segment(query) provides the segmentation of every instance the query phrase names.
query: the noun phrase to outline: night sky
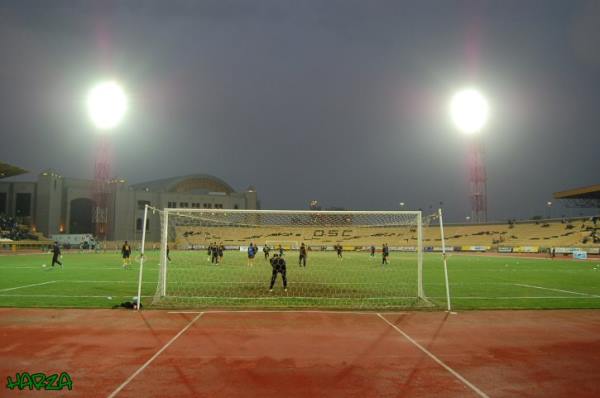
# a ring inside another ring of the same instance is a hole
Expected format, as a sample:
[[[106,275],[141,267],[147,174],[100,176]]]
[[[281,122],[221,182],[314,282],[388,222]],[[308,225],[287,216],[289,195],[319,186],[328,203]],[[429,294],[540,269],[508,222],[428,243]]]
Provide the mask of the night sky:
[[[450,221],[462,221],[469,212],[467,176],[467,139],[453,128],[446,110],[452,92],[473,83],[488,96],[493,114],[481,137],[487,152],[489,218],[500,220],[544,215],[553,192],[600,182],[600,1],[544,0],[451,1],[305,0],[67,1],[4,1],[0,2],[0,160],[28,169],[34,175],[49,167],[68,177],[92,178],[97,137],[84,111],[84,97],[91,84],[109,76],[123,83],[130,98],[130,111],[123,125],[112,134],[114,174],[133,182],[205,172],[222,178],[239,190],[255,185],[263,208],[307,208],[309,200],[317,198],[324,207],[337,206],[352,209],[397,209],[400,201],[409,209],[437,207],[441,201]],[[574,213],[555,207],[553,216]]]

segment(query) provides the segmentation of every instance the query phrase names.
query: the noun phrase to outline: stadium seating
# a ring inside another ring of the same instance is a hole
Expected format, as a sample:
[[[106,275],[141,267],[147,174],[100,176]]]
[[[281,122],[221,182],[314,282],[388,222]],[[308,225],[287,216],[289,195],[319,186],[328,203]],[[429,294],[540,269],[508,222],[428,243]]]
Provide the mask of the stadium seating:
[[[14,241],[29,240],[37,240],[39,239],[38,235],[30,233],[28,228],[19,225],[14,218],[0,215],[0,239],[10,240]]]
[[[355,246],[367,247],[373,245],[380,247],[384,242],[392,246],[417,246],[417,231],[408,227],[358,227],[349,225],[344,227],[319,228],[309,227],[233,228],[213,227],[177,227],[176,236],[176,247],[183,248],[199,245],[203,246],[211,242],[222,242],[227,246],[246,245],[250,242],[261,245],[267,242],[283,242],[283,246],[290,246],[290,242],[303,242],[310,246],[331,246],[339,242],[346,247]],[[566,220],[547,220],[492,224],[445,225],[446,246],[487,246],[494,248],[501,246],[530,246],[543,248],[576,246],[581,247],[598,246],[600,242],[600,223],[597,219],[579,219]],[[428,247],[441,247],[440,232],[435,220],[430,226],[423,228],[423,246]]]

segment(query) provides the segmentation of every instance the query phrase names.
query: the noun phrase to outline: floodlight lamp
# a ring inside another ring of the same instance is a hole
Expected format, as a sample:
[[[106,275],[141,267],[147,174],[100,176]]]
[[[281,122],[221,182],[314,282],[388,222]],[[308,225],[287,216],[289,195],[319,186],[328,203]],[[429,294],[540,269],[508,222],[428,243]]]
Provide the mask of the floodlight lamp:
[[[488,119],[489,113],[489,106],[484,96],[478,91],[474,89],[466,89],[456,93],[451,99],[450,108],[450,113],[452,120],[457,128],[466,134],[475,134],[481,131]]]
[[[114,128],[119,125],[127,111],[128,105],[128,101],[124,91],[119,84],[113,81],[107,81],[95,85],[89,92],[86,101],[86,105],[89,117],[94,125],[98,130],[106,131]]]

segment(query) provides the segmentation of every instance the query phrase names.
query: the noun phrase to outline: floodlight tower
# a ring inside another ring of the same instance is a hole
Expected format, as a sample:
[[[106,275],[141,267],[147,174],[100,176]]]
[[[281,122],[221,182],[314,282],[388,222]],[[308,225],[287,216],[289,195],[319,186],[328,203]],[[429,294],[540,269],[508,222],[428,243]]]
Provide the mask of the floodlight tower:
[[[94,177],[93,196],[95,203],[92,216],[92,221],[95,226],[95,234],[97,239],[102,240],[106,239],[108,232],[109,213],[110,175],[111,171],[110,164],[111,145],[110,140],[110,132],[119,125],[127,110],[127,99],[122,88],[115,81],[108,81],[97,84],[89,91],[86,103],[88,114],[97,131],[100,135],[96,155]]]
[[[471,211],[471,220],[475,222],[483,222],[487,221],[487,177],[484,156],[483,146],[479,137],[481,132],[487,121],[489,114],[489,106],[484,96],[477,90],[470,88],[457,92],[452,98],[450,106],[450,113],[453,121],[458,130],[470,136],[468,158]]]

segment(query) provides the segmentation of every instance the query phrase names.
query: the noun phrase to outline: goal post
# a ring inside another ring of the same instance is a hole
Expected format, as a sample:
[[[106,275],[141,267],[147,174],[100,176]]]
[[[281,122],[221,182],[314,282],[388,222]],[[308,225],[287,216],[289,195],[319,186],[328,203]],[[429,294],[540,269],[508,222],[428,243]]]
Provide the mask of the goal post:
[[[333,211],[279,210],[181,209],[166,208],[161,210],[152,208],[152,215],[160,217],[160,250],[157,269],[148,268],[143,277],[146,284],[156,283],[151,306],[158,308],[234,307],[241,308],[362,308],[367,309],[428,307],[432,305],[425,295],[423,265],[423,219],[420,211]],[[283,246],[286,265],[287,290],[282,289],[282,274],[276,274],[275,286],[270,290],[273,268],[262,252],[255,252],[255,258],[249,259],[247,248],[251,243],[258,248],[268,245],[272,249],[269,255],[278,254],[278,245]],[[343,261],[339,261],[335,253],[321,250],[335,245],[343,246]],[[307,267],[299,265],[299,250],[301,243],[305,245],[307,256]],[[384,244],[390,254],[384,259]],[[210,246],[215,246],[214,250],[207,255]]]

